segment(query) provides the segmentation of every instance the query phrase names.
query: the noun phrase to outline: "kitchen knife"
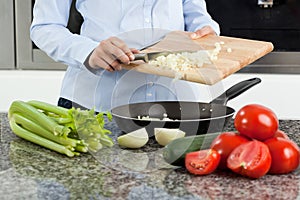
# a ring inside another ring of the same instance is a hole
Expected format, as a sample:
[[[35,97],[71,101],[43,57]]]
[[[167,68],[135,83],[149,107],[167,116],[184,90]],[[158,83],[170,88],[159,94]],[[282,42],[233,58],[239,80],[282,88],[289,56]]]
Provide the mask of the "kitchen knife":
[[[154,52],[144,53],[134,54],[135,58],[135,60],[142,60],[147,63],[152,60],[155,60],[157,57],[162,56],[166,56],[170,54],[176,54],[186,52],[192,53],[197,51],[162,51],[160,52]]]
[[[167,56],[168,54],[175,53],[170,51],[166,51],[164,52],[158,52],[144,53],[134,54],[135,58],[135,60],[142,60],[147,63],[151,60],[155,60],[157,57],[162,56]]]
[[[144,46],[139,49],[141,51],[153,46],[160,42],[164,37],[160,38],[159,39]]]

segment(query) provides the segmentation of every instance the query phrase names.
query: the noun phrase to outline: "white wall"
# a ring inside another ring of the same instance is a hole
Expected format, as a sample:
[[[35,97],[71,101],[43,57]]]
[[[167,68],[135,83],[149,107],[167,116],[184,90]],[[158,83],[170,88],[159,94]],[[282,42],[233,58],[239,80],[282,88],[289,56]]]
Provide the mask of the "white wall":
[[[12,101],[17,100],[22,100],[24,101],[36,99],[37,100],[41,100],[50,103],[57,104],[58,97],[59,97],[61,81],[62,81],[64,73],[63,71],[46,71],[10,70],[0,70],[0,112],[7,112]]]
[[[260,74],[234,74],[213,86],[208,86],[196,84],[197,88],[194,92],[198,94],[199,101],[203,101],[207,102],[220,94],[223,90],[228,88],[240,81],[255,77],[261,78],[262,82],[234,99],[230,100],[227,105],[234,108],[236,111],[246,104],[253,103],[258,103],[266,106],[272,109],[280,119],[300,119],[300,75],[282,75]],[[60,86],[64,72],[62,71],[24,71],[12,70],[10,71],[0,70],[0,112],[7,112],[10,105],[13,100],[30,100],[35,99],[44,101],[51,103],[56,104],[59,96]]]
[[[230,100],[227,105],[232,107],[237,110],[243,106],[250,103],[256,103],[264,105],[270,108],[275,112],[279,119],[300,119],[300,102],[299,104],[300,96],[300,75],[283,75],[261,74],[234,74],[234,75],[227,77],[223,82],[224,85],[229,87],[230,85],[239,81],[254,77],[258,77],[262,79],[262,82],[247,91],[234,99]]]

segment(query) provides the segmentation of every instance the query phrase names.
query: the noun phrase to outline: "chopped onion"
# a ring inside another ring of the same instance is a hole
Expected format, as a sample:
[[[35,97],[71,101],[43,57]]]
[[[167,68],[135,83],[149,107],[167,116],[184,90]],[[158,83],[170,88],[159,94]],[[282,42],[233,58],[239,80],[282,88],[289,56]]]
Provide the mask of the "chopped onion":
[[[160,56],[156,58],[156,59],[149,62],[149,64],[158,67],[162,69],[170,69],[174,71],[175,71],[175,79],[180,79],[184,76],[184,72],[190,70],[199,68],[204,67],[205,64],[212,64],[212,61],[214,61],[218,59],[218,55],[222,49],[222,45],[226,44],[222,41],[220,42],[216,42],[215,44],[215,48],[212,50],[201,50],[193,52],[189,52],[173,53],[169,54],[166,56]],[[232,52],[231,48],[227,48],[227,52]]]

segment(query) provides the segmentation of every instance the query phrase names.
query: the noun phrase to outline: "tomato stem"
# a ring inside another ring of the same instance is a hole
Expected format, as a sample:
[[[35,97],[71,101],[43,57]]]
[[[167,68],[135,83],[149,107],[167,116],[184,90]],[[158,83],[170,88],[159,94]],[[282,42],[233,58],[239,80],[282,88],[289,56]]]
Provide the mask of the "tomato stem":
[[[246,161],[245,163],[244,160],[241,164],[241,166],[243,169],[247,169]]]

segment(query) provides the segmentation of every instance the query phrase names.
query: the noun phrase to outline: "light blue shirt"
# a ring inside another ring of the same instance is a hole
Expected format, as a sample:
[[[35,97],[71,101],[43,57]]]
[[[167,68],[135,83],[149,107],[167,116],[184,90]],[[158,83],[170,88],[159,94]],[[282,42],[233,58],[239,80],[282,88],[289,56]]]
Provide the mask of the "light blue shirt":
[[[185,81],[174,81],[169,78],[145,74],[133,71],[121,70],[112,73],[104,70],[98,70],[95,74],[88,70],[84,65],[86,58],[101,41],[115,35],[125,41],[130,48],[135,48],[140,49],[160,39],[167,33],[174,30],[194,31],[206,25],[210,25],[219,35],[219,26],[206,11],[206,5],[204,0],[77,0],[76,7],[83,17],[84,21],[81,27],[80,35],[71,33],[66,27],[67,25],[71,0],[36,0],[33,12],[34,16],[30,30],[31,38],[36,45],[55,60],[66,64],[68,67],[62,83],[61,96],[77,103],[87,108],[94,108],[98,111],[110,110],[113,106],[135,102],[162,100],[190,100],[194,98],[192,85]]]

